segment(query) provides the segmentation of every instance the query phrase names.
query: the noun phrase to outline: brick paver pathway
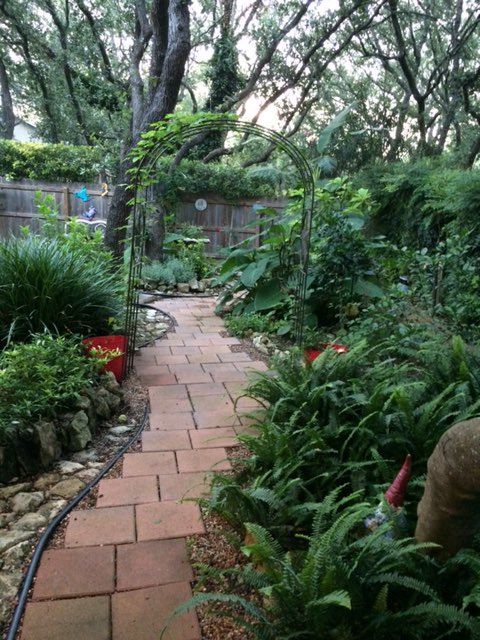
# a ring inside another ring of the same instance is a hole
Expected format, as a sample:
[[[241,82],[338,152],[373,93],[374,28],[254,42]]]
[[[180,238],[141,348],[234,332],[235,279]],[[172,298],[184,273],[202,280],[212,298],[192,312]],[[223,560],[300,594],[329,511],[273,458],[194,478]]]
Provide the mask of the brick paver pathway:
[[[165,621],[174,608],[191,596],[192,570],[187,559],[186,536],[205,532],[198,504],[184,499],[199,497],[207,491],[210,471],[230,469],[225,447],[235,444],[238,433],[249,428],[245,415],[255,404],[243,398],[234,413],[234,400],[240,395],[250,369],[266,369],[264,363],[251,360],[248,354],[230,350],[238,339],[222,336],[223,321],[214,315],[214,298],[161,300],[156,306],[173,315],[178,323],[174,330],[153,346],[142,349],[135,362],[137,372],[149,389],[150,409],[149,429],[142,434],[142,451],[124,455],[122,477],[100,481],[96,509],[72,512],[66,529],[65,548],[47,551],[42,557],[31,599],[26,608],[21,640],[158,640]],[[168,628],[163,640],[200,640],[201,634],[195,612],[190,612],[175,619]]]

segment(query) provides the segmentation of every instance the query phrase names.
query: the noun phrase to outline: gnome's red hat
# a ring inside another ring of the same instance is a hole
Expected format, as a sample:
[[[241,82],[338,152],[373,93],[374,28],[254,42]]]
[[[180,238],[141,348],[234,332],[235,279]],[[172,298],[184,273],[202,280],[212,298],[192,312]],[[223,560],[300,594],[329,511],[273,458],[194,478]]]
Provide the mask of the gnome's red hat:
[[[393,507],[398,508],[402,506],[404,501],[406,489],[411,474],[412,462],[412,458],[409,453],[406,457],[402,467],[394,480],[384,495],[386,499]]]

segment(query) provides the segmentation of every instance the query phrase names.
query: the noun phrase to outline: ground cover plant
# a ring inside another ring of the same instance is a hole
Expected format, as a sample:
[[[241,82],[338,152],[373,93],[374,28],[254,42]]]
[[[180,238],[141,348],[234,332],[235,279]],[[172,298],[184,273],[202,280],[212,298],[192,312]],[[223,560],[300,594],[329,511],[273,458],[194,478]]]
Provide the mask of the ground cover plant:
[[[4,346],[12,341],[23,341],[28,339],[30,334],[46,330],[60,334],[98,335],[109,331],[109,319],[118,315],[122,308],[118,292],[118,274],[106,269],[104,264],[88,261],[83,251],[77,250],[55,239],[28,237],[0,242],[0,345]]]
[[[77,336],[55,336],[49,333],[30,335],[30,342],[12,345],[0,352],[0,430],[7,430],[12,421],[26,427],[36,419],[49,419],[61,412],[70,409],[79,397],[82,389],[92,384],[100,369],[99,360],[95,358],[86,358],[83,346]]]
[[[213,267],[212,261],[206,255],[202,228],[195,225],[181,225],[177,230],[166,234],[163,249],[164,256],[163,260],[152,260],[146,259],[142,267],[142,279],[148,284],[156,286],[162,284],[173,286],[179,283],[187,283],[194,279],[201,280],[211,272]]]

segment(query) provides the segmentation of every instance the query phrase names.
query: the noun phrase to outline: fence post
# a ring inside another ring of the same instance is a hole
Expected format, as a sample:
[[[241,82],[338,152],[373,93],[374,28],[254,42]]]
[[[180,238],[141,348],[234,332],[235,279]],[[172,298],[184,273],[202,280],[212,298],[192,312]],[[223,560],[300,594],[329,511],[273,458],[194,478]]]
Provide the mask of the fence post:
[[[62,204],[63,214],[66,222],[70,219],[71,215],[70,196],[70,192],[69,187],[64,187],[62,191]]]

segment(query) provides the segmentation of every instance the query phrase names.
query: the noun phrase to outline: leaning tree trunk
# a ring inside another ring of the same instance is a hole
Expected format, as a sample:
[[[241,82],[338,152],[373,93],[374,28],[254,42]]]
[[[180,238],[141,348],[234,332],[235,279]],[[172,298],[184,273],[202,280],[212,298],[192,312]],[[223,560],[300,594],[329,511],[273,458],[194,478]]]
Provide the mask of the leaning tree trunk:
[[[119,174],[110,206],[105,237],[105,245],[119,258],[123,253],[130,208],[128,204],[134,193],[127,188],[130,178],[127,171],[133,166],[128,154],[139,141],[141,133],[147,131],[150,125],[161,120],[175,108],[183,77],[186,63],[190,50],[190,33],[188,4],[183,0],[167,0],[168,10],[165,12],[165,0],[155,0],[152,12],[155,18],[152,23],[154,38],[158,42],[163,43],[163,47],[153,46],[153,51],[163,59],[154,91],[151,91],[144,107],[140,125],[137,131],[133,132],[132,141],[125,155]],[[164,20],[168,21],[167,29]],[[168,39],[164,40],[167,32]]]

